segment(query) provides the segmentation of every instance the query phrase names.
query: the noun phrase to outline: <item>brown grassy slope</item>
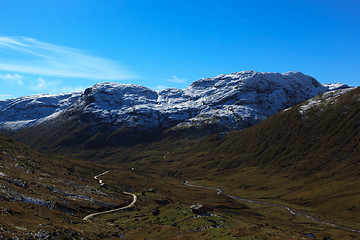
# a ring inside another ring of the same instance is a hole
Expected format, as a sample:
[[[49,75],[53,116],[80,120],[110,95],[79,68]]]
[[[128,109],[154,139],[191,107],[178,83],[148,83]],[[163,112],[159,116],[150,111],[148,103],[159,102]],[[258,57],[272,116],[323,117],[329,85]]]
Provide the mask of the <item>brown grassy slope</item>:
[[[313,108],[303,114],[299,114],[299,107],[295,107],[285,112],[281,112],[258,125],[240,132],[231,134],[224,139],[214,152],[226,152],[228,155],[235,156],[247,155],[251,160],[248,164],[267,166],[271,163],[271,168],[275,171],[290,171],[295,175],[301,176],[311,174],[323,170],[332,171],[333,168],[345,170],[350,169],[353,174],[357,174],[359,169],[357,164],[360,158],[360,87],[338,98],[334,104],[325,104],[322,106]],[[225,159],[223,163],[227,163]]]

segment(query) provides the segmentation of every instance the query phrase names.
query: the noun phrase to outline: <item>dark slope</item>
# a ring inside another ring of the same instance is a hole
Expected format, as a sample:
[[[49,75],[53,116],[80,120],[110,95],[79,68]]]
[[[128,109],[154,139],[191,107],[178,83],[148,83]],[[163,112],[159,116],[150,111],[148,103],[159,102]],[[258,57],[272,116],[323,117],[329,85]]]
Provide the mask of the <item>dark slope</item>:
[[[338,97],[332,101],[329,96],[321,100],[321,97],[315,97],[322,101],[318,106],[315,106],[302,113],[302,106],[308,104],[305,103],[286,111],[281,112],[262,123],[249,129],[226,136],[218,147],[216,147],[214,153],[219,152],[225,152],[232,156],[232,160],[224,161],[230,163],[238,157],[245,155],[252,159],[248,164],[267,166],[271,165],[271,169],[275,171],[290,171],[297,175],[305,175],[324,170],[331,170],[332,168],[347,167],[354,171],[351,167],[359,164],[360,156],[360,88],[358,88]]]

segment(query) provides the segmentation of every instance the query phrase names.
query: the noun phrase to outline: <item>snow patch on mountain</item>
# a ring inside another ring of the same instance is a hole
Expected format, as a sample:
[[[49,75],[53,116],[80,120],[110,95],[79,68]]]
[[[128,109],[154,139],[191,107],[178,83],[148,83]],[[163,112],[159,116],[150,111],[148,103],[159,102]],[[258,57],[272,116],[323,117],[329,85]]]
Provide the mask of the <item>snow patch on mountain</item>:
[[[322,110],[322,106],[327,107],[327,106],[335,104],[338,98],[342,95],[353,89],[354,88],[344,88],[346,89],[341,89],[333,91],[325,92],[325,93],[310,99],[303,103],[299,108],[299,112],[302,116],[303,115],[308,111],[315,108]]]
[[[353,87],[346,84],[340,83],[329,84],[325,83],[323,84],[321,84],[325,87],[330,91],[338,90],[343,89],[351,88]]]

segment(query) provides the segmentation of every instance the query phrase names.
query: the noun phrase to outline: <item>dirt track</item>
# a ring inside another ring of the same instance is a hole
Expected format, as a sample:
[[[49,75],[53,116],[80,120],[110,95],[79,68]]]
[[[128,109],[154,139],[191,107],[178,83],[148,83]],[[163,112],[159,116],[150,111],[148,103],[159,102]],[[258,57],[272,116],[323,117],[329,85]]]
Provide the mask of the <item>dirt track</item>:
[[[126,209],[131,207],[135,204],[137,200],[137,196],[135,194],[127,192],[122,192],[125,194],[133,196],[133,201],[128,205],[124,207],[119,208],[106,211],[94,213],[86,216],[82,219],[85,220],[87,220],[92,217],[99,215],[101,215],[115,212]],[[107,171],[94,177],[95,179],[99,181],[100,186],[103,186],[105,184],[103,180],[99,179],[99,177],[108,173],[110,171]]]

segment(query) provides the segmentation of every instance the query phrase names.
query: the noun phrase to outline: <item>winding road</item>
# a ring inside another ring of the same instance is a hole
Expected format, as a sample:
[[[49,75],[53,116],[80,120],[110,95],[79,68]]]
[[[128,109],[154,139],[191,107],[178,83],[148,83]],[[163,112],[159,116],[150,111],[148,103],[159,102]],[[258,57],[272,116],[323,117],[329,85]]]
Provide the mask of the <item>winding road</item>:
[[[186,179],[183,183],[184,185],[192,187],[196,187],[203,188],[212,189],[217,191],[217,194],[221,194],[223,192],[222,189],[213,187],[204,186],[189,184],[189,183]]]
[[[137,196],[135,194],[123,191],[125,192],[122,193],[133,196],[133,201],[128,205],[124,207],[119,208],[106,211],[99,212],[88,215],[83,218],[83,220],[87,220],[95,216],[111,213],[126,209],[131,207],[135,204],[137,200]],[[103,180],[99,179],[99,177],[108,173],[110,171],[106,171],[106,172],[100,174],[94,177],[94,179],[98,180],[100,185],[101,186],[103,186],[105,184]]]
[[[227,197],[241,201],[243,201],[253,203],[275,207],[282,208],[286,210],[291,213],[294,217],[299,216],[305,217],[310,219],[318,223],[324,224],[330,226],[340,229],[360,234],[360,230],[350,228],[333,223],[327,222],[313,216],[304,213],[300,211],[281,204],[270,203],[261,201],[247,199],[229,195],[226,195]],[[183,184],[190,187],[196,187],[201,188],[212,189],[217,191],[217,194],[221,194],[223,192],[222,189],[213,187],[205,186],[191,184],[190,185],[188,181],[185,181],[181,183]]]

